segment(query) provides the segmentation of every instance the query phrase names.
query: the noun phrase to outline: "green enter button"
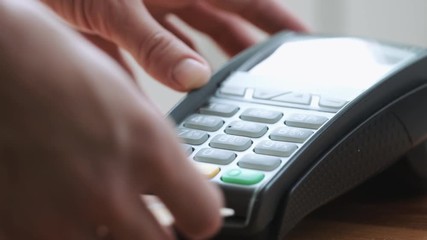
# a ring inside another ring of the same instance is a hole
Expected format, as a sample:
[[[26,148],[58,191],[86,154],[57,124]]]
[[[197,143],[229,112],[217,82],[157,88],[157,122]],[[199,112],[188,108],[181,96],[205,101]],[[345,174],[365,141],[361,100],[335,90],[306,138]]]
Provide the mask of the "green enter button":
[[[237,169],[232,169],[227,171],[222,175],[221,179],[223,182],[230,183],[245,185],[251,185],[259,183],[264,177],[264,173],[248,170],[239,169],[235,168]]]

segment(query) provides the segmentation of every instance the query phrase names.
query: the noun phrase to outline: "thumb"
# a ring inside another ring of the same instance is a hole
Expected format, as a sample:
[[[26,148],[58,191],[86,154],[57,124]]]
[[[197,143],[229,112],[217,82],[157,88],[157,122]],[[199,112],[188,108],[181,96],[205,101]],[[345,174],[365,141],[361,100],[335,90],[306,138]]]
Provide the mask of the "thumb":
[[[123,4],[114,10],[114,17],[104,16],[105,26],[103,29],[108,29],[109,33],[100,31],[99,33],[105,37],[110,38],[119,45],[131,53],[143,68],[152,76],[164,84],[176,90],[185,91],[202,86],[208,81],[211,71],[208,63],[198,54],[172,34],[162,27],[150,14],[141,1],[136,1],[133,5]]]

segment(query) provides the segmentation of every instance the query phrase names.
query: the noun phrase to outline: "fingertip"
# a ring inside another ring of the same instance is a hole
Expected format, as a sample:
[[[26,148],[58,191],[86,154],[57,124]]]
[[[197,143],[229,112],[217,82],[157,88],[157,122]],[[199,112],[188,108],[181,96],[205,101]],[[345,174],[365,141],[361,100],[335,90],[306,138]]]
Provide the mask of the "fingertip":
[[[206,64],[191,58],[186,58],[179,61],[174,67],[172,71],[172,79],[176,84],[179,91],[186,91],[194,89],[201,87],[207,83],[211,74],[210,67]]]
[[[210,237],[214,235],[219,231],[222,226],[223,222],[223,218],[221,215],[221,211],[220,211],[224,206],[224,199],[223,195],[218,186],[211,183],[208,183],[212,186],[213,196],[216,206],[214,207],[215,211],[212,212],[212,218],[208,219],[207,220],[206,226],[205,233],[206,236]]]
[[[211,198],[210,204],[208,208],[199,208],[199,220],[192,222],[190,226],[180,226],[181,230],[184,230],[187,237],[191,239],[208,239],[214,236],[220,229],[222,225],[223,221],[222,217],[220,213],[220,209],[224,206],[222,193],[219,191],[218,187],[213,185],[214,184],[208,183],[212,186],[209,186],[209,192],[208,194]]]
[[[106,38],[110,39],[125,50],[129,51],[146,72],[154,78],[167,86],[179,91],[186,91],[203,86],[208,80],[211,74],[210,66],[200,55],[188,46],[176,36],[163,27],[150,13],[144,4],[139,1],[135,1],[139,4],[118,4],[122,8],[115,11],[119,14],[123,14],[114,19],[121,19],[118,21],[114,21],[108,25],[112,33],[100,33]]]

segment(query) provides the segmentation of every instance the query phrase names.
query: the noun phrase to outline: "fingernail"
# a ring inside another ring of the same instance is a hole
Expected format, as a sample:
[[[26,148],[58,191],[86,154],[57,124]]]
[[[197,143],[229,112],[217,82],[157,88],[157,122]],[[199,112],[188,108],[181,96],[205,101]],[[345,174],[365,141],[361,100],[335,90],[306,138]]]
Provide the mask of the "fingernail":
[[[210,68],[206,65],[199,62],[193,59],[184,59],[176,65],[173,71],[173,75],[174,81],[184,88],[186,90],[188,90],[200,87],[207,83],[211,73]]]

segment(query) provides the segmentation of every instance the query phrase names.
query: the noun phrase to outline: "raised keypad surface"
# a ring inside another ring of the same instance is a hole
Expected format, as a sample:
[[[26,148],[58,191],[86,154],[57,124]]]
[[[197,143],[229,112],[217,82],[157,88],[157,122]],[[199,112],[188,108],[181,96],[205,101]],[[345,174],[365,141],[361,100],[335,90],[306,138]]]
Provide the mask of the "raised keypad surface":
[[[240,118],[244,120],[257,122],[266,123],[275,123],[281,119],[283,115],[283,113],[276,111],[269,110],[258,108],[252,108],[245,110],[240,116]]]
[[[193,147],[187,144],[182,144],[182,147],[186,155],[191,155],[194,149],[193,148]]]
[[[242,121],[233,121],[235,122],[231,122],[225,130],[227,134],[243,136],[249,137],[258,138],[262,136],[267,132],[268,128],[266,125],[262,124],[255,123]]]
[[[237,155],[233,152],[224,150],[209,148],[203,148],[197,152],[194,158],[196,160],[202,162],[212,163],[216,164],[225,165],[230,163],[235,159]]]
[[[197,130],[188,129],[184,128],[178,128],[177,130],[177,134],[185,143],[195,145],[200,145],[204,143],[209,137],[209,135],[205,132]]]
[[[259,183],[265,177],[264,173],[254,171],[235,168],[227,171],[223,174],[221,178],[224,182],[228,183],[232,183],[246,185],[251,185]]]
[[[299,127],[304,128],[317,129],[322,125],[329,119],[325,117],[312,114],[292,114],[287,120],[286,118],[286,122],[285,122],[287,126]]]
[[[280,165],[281,161],[281,159],[277,157],[274,157],[256,154],[247,154],[242,157],[240,161],[239,159],[238,166],[239,166],[243,168],[256,169],[254,170],[270,171],[275,169]]]
[[[246,89],[243,87],[227,86],[225,86],[220,89],[221,94],[232,96],[243,97],[245,93]]]
[[[211,179],[215,177],[220,171],[221,169],[219,167],[211,165],[200,163],[199,163],[195,165],[201,173],[206,177],[209,179]]]
[[[279,127],[273,130],[271,134],[270,133],[270,137],[272,140],[285,141],[298,143],[302,143],[310,137],[314,132],[311,130],[299,128],[289,127],[285,126],[283,127]]]
[[[229,104],[211,103],[207,105],[200,108],[200,113],[204,114],[220,116],[225,117],[230,117],[234,115],[239,109],[239,108],[237,105]]]
[[[292,92],[287,94],[286,94],[276,97],[271,100],[276,101],[278,101],[292,103],[298,104],[309,105],[311,102],[311,94],[305,93]]]
[[[220,128],[221,128],[224,123],[224,122],[221,118],[214,116],[210,116],[198,114],[195,114],[191,116],[184,122],[184,127],[202,130],[209,131],[216,131]]]
[[[206,177],[220,184],[229,184],[247,187],[255,187],[266,182],[274,176],[281,168],[285,166],[298,150],[312,138],[316,133],[342,107],[346,105],[346,101],[300,92],[229,87],[221,88],[217,93],[222,97],[213,97],[210,101],[184,120],[177,128],[177,132],[183,143],[183,149]],[[327,111],[319,111],[315,109],[327,109]]]
[[[256,89],[253,94],[253,98],[258,99],[260,99],[267,100],[283,94],[287,93],[286,91],[274,90],[268,90]]]
[[[229,150],[239,151],[243,151],[248,149],[252,144],[252,142],[250,138],[245,137],[235,136],[223,134],[218,134],[220,135],[217,135],[211,140],[210,145],[211,147]]]
[[[339,109],[343,107],[347,102],[343,100],[339,99],[325,97],[321,97],[319,101],[319,106],[328,108]]]
[[[254,152],[261,154],[276,156],[283,157],[289,157],[293,152],[297,150],[298,146],[296,144],[283,142],[267,140],[263,140],[265,141],[261,141],[254,149]]]

